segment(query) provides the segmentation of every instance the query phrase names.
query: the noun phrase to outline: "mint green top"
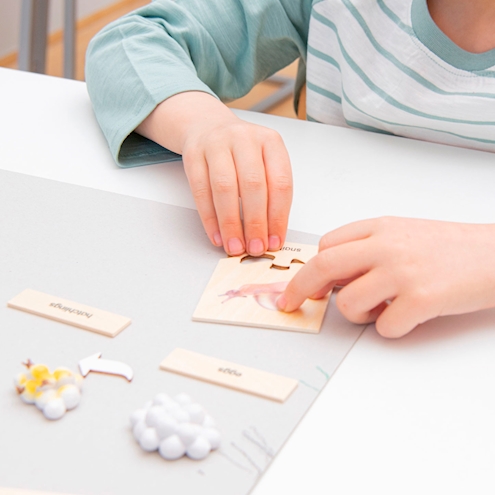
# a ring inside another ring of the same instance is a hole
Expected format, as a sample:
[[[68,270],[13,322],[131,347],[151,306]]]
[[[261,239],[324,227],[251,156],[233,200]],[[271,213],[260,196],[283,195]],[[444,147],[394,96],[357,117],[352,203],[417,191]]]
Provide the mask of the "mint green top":
[[[87,54],[86,81],[98,121],[106,137],[115,160],[122,166],[135,166],[177,159],[177,155],[132,132],[153,110],[160,102],[177,93],[194,90],[206,92],[226,101],[238,98],[249,92],[252,87],[300,57],[305,61],[308,29],[312,0],[176,0],[155,0],[150,4],[108,25],[90,43]],[[300,71],[302,77],[305,71],[303,66]],[[299,87],[304,82],[300,77]]]
[[[302,83],[307,82],[306,105],[307,118],[318,122],[495,152],[495,50],[474,54],[461,49],[442,33],[429,14],[427,0],[155,0],[150,4],[109,25],[93,39],[88,49],[86,79],[97,118],[109,143],[112,154],[120,166],[132,166],[168,161],[179,156],[132,132],[160,102],[177,93],[192,90],[206,92],[226,101],[243,96],[255,85],[298,58],[301,62],[296,88],[296,98]]]

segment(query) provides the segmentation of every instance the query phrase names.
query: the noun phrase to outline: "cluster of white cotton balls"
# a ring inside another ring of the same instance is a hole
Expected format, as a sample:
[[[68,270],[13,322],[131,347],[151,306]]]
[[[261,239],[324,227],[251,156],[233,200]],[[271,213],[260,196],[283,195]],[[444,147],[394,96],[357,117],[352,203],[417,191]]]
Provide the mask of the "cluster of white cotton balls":
[[[66,368],[58,368],[52,373],[47,366],[42,364],[35,364],[28,360],[25,364],[27,371],[18,375],[14,381],[16,389],[21,399],[28,404],[34,404],[44,415],[47,419],[54,420],[60,419],[67,411],[75,408],[79,404],[81,397],[82,376]]]
[[[156,395],[152,401],[147,402],[143,407],[133,412],[130,418],[134,437],[143,450],[150,452],[158,450],[161,456],[168,460],[176,460],[185,455],[192,459],[199,460],[204,459],[213,450],[218,448],[220,444],[220,433],[215,427],[214,419],[209,416],[201,405],[195,402],[186,394],[180,394],[173,398],[161,393]]]

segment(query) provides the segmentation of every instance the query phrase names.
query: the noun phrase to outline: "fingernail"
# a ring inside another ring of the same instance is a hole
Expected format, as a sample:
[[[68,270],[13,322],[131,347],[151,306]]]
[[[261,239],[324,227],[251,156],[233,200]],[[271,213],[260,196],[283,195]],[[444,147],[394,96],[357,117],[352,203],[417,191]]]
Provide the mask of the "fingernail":
[[[287,301],[285,296],[283,294],[281,295],[280,295],[276,301],[277,306],[279,310],[284,311],[287,305]]]
[[[222,243],[222,238],[219,232],[215,232],[213,235],[213,239],[215,246],[222,246],[223,242]]]
[[[232,255],[236,255],[241,254],[244,252],[244,248],[240,239],[236,238],[230,238],[228,242],[228,246],[229,254]]]
[[[269,236],[269,249],[272,250],[278,250],[280,247],[281,241],[279,236],[275,236],[271,235],[273,236]]]
[[[257,238],[256,239],[252,239],[249,243],[249,254],[254,255],[260,255],[264,253],[264,245],[261,239]]]

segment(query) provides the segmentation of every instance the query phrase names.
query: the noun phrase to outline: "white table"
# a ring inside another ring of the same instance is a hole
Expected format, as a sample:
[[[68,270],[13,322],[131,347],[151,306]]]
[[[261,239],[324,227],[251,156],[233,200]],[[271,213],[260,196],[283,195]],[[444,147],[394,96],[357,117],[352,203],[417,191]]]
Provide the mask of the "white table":
[[[256,495],[323,493],[437,494],[494,493],[493,467],[495,459],[495,310],[471,315],[445,318],[431,322],[399,341],[389,341],[379,337],[370,325],[254,491]],[[495,222],[495,155],[246,112],[237,112],[244,119],[275,128],[285,139],[293,164],[296,188],[289,228],[321,234],[348,221],[388,214],[473,222]],[[180,163],[121,170],[114,165],[96,121],[83,83],[0,68],[0,168],[186,207],[195,207]]]

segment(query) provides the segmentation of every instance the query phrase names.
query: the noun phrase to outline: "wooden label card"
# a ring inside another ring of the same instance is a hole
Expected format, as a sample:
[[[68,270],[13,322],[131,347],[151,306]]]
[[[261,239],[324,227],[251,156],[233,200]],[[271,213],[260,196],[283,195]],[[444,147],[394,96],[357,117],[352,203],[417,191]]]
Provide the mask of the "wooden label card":
[[[317,246],[292,243],[285,243],[280,251],[268,253],[257,259],[245,254],[220,260],[205,290],[193,315],[193,320],[287,330],[315,333],[319,333],[330,295],[320,300],[307,300],[296,312],[286,313],[277,310],[276,302],[290,280],[318,250]]]
[[[211,357],[190,351],[177,348],[170,355],[161,362],[160,368],[164,370],[169,371],[237,390],[280,402],[284,402],[296,388],[298,384],[297,380],[250,368],[245,366]]]
[[[30,289],[26,289],[7,303],[9,307],[13,308],[75,326],[87,330],[99,333],[107,336],[114,337],[130,324],[131,320],[128,318],[95,308]]]

